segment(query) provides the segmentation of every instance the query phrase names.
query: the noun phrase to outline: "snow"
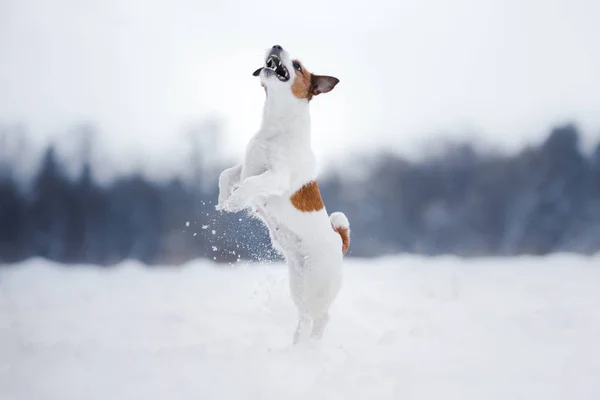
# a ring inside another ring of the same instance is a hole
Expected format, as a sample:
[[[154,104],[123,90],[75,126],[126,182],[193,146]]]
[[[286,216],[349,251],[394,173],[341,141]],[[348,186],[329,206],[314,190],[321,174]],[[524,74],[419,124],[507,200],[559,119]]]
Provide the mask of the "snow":
[[[347,399],[600,399],[600,259],[560,255],[547,258],[480,259],[397,257],[374,260],[349,260],[345,268],[345,283],[322,341],[292,347],[290,343],[296,320],[295,310],[288,294],[286,268],[279,264],[218,267],[208,261],[193,261],[182,267],[145,267],[135,261],[104,269],[88,266],[60,266],[38,259],[0,269],[0,399],[17,399]]]

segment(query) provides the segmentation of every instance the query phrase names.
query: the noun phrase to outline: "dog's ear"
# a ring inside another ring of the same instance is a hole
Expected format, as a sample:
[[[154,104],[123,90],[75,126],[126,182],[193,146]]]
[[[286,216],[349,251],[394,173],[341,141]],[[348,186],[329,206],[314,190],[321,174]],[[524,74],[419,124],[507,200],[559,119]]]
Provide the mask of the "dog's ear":
[[[312,86],[312,94],[316,96],[317,95],[322,93],[326,93],[330,91],[339,83],[339,79],[329,76],[325,76],[312,74],[311,82]]]
[[[259,75],[263,68],[262,67],[258,69],[253,73],[253,76],[259,76]]]

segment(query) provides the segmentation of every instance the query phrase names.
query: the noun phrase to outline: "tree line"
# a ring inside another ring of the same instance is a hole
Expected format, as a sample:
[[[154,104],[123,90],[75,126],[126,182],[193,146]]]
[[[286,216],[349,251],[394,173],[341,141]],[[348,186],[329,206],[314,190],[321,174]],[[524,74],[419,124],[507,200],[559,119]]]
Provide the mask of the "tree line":
[[[418,161],[410,161],[391,151],[368,155],[351,163],[369,166],[359,177],[347,175],[340,169],[328,171],[319,182],[327,210],[345,212],[351,222],[352,238],[349,256],[370,257],[400,253],[435,255],[483,256],[532,254],[539,255],[557,252],[593,253],[600,250],[600,142],[590,155],[580,149],[580,135],[575,124],[555,127],[543,142],[510,155],[478,150],[468,143],[449,145],[432,155]],[[244,213],[220,214],[214,208],[218,193],[217,183],[218,173],[225,165],[197,162],[193,181],[175,177],[165,182],[157,182],[141,174],[122,176],[102,185],[94,179],[94,165],[86,155],[93,149],[87,140],[81,151],[84,156],[81,172],[75,176],[69,175],[61,154],[50,144],[31,179],[23,179],[17,172],[15,157],[0,152],[0,263],[10,263],[33,257],[42,257],[68,264],[112,265],[126,259],[136,259],[148,264],[180,264],[194,258],[207,258],[230,263],[240,259],[272,260],[277,258],[269,243],[267,232],[259,222]]]

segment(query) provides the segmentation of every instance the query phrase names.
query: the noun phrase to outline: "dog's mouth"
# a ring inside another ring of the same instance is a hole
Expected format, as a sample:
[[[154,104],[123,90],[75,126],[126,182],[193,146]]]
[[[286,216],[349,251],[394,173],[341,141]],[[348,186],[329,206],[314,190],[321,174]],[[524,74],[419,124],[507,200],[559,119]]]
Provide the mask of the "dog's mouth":
[[[265,70],[275,73],[275,74],[280,81],[284,82],[288,81],[290,76],[287,68],[283,64],[279,56],[273,54],[268,57],[265,64]]]

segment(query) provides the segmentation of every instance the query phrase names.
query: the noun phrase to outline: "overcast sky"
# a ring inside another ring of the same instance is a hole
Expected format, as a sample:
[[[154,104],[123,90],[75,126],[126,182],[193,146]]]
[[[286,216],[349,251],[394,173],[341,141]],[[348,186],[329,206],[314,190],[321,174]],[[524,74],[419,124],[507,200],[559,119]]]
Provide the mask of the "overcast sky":
[[[0,123],[25,122],[39,143],[55,136],[64,139],[69,125],[87,119],[99,123],[102,145],[119,160],[151,157],[164,165],[173,165],[187,144],[183,133],[189,125],[214,114],[226,121],[224,142],[231,155],[238,154],[259,125],[264,93],[252,72],[263,63],[264,50],[276,43],[283,46],[315,73],[334,75],[342,81],[333,92],[313,99],[313,144],[321,159],[333,158],[350,150],[390,145],[406,154],[418,154],[424,143],[446,138],[470,138],[511,149],[542,139],[552,124],[574,119],[582,126],[588,143],[600,136],[600,0],[476,0],[334,1],[310,0],[298,1],[108,0],[0,0]]]

